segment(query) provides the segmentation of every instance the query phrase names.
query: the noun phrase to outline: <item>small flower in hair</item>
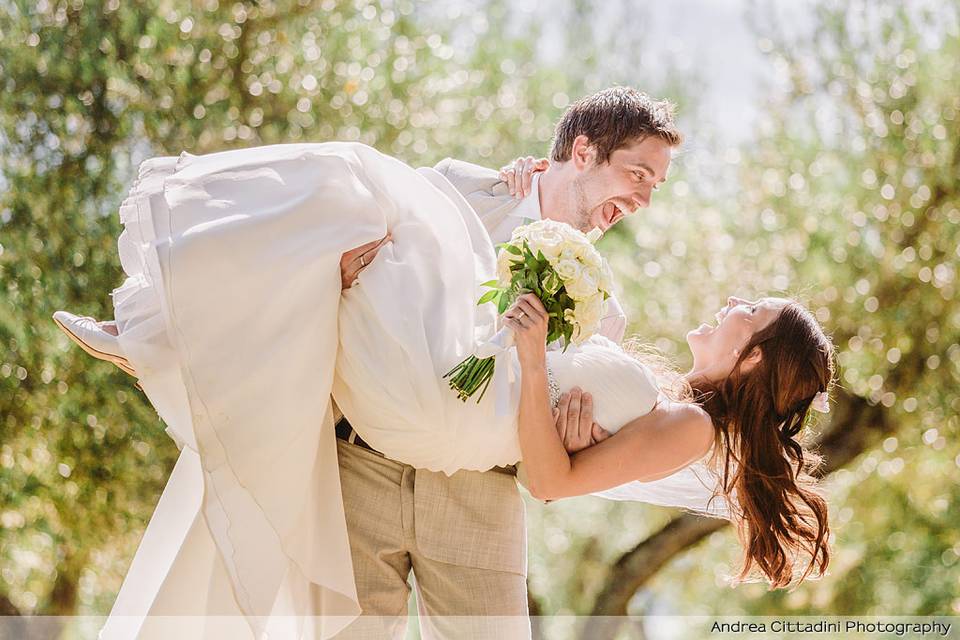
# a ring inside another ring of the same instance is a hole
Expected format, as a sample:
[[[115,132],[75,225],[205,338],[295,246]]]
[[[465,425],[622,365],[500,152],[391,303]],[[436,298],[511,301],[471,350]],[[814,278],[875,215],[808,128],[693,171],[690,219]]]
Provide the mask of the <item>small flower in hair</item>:
[[[829,398],[827,391],[821,391],[816,394],[812,400],[811,407],[816,411],[823,413],[830,413]]]

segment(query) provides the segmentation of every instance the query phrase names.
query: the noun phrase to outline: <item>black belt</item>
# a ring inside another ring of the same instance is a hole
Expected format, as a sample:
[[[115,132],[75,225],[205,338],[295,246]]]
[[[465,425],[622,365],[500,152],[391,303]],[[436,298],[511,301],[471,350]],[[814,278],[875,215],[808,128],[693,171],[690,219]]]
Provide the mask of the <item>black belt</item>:
[[[336,437],[366,449],[375,453],[382,454],[365,442],[353,428],[346,418],[342,417],[335,426]]]
[[[336,437],[345,441],[366,449],[378,455],[386,457],[380,452],[372,447],[362,439],[345,417],[342,417],[335,426]],[[516,475],[516,465],[510,465],[503,467],[495,467],[490,470],[511,475]]]

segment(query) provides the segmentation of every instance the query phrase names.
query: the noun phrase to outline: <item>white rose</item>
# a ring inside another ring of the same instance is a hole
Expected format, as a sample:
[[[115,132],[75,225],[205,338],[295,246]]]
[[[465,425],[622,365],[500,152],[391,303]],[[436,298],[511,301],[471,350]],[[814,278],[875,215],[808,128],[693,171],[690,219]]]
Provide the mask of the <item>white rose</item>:
[[[527,238],[531,225],[522,225],[517,227],[512,231],[510,243],[518,246],[522,246],[522,241]]]
[[[560,261],[570,260],[571,261],[577,261],[577,253],[573,246],[565,244],[560,253],[558,259]]]
[[[570,281],[565,283],[566,289],[569,295],[574,299],[580,301],[588,298],[597,294],[600,275],[600,271],[596,267],[588,266],[583,266],[580,271],[579,276]]]
[[[538,228],[531,229],[527,236],[527,241],[532,252],[536,255],[538,251],[542,252],[551,264],[555,264],[559,257],[565,243],[565,240],[559,229],[551,225]]]
[[[603,316],[604,308],[603,293],[598,293],[582,301],[578,301],[575,306],[574,312],[574,316],[577,322],[583,328],[598,326]]]
[[[503,249],[501,249],[497,259],[497,276],[503,286],[509,284],[512,276],[510,269],[513,264],[522,261],[522,258]]]
[[[578,242],[575,246],[575,252],[579,260],[585,264],[593,267],[599,269],[601,264],[602,258],[599,253],[593,245],[587,242]]]
[[[557,263],[554,269],[565,285],[578,279],[579,278],[583,268],[581,264],[576,259],[562,259],[562,257]]]
[[[509,266],[509,261],[498,261],[497,270],[497,278],[501,287],[507,286],[510,283],[512,276]]]

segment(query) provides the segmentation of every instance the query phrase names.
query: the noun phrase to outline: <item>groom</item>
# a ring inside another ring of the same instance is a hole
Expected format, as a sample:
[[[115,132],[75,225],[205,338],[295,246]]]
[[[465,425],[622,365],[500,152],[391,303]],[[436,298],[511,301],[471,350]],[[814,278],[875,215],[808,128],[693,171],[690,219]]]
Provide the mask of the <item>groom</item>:
[[[450,476],[412,467],[387,458],[369,447],[343,418],[337,425],[341,485],[358,595],[364,616],[338,637],[403,637],[410,590],[408,578],[413,572],[424,638],[529,636],[526,582],[526,538],[523,503],[517,487],[515,467],[496,468],[486,472],[462,471]],[[473,206],[495,244],[509,241],[513,229],[527,222],[547,218],[568,223],[585,232],[597,227],[604,231],[635,210],[647,207],[658,184],[665,180],[673,149],[683,140],[673,121],[672,106],[627,87],[613,87],[584,98],[569,107],[556,126],[548,170],[534,174],[529,194],[518,200],[495,171],[447,157],[435,166]],[[383,242],[345,254],[341,265],[344,288],[351,286],[357,275],[375,256]],[[621,305],[611,296],[600,333],[619,343],[627,323]],[[588,401],[573,404],[568,413],[574,429],[589,434],[593,422]]]

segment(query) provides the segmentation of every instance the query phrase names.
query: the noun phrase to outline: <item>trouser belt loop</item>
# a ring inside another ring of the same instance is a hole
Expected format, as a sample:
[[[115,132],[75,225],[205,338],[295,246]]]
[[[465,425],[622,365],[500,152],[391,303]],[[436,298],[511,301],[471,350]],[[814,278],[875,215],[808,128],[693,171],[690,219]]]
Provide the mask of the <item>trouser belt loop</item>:
[[[339,420],[335,426],[336,437],[346,441],[351,444],[361,447],[376,453],[383,455],[364,441],[357,433],[348,420],[344,417]]]

